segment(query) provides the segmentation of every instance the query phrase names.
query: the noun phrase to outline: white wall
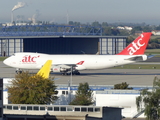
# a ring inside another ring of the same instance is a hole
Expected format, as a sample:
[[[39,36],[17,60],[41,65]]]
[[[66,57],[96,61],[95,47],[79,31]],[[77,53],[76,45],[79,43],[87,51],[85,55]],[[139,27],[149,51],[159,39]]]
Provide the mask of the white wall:
[[[136,97],[140,95],[137,94],[96,94],[96,106],[101,106],[116,107],[120,107],[125,108],[122,111],[122,115],[126,117],[132,117],[137,113],[136,98]],[[144,117],[144,115],[139,116],[142,117]]]

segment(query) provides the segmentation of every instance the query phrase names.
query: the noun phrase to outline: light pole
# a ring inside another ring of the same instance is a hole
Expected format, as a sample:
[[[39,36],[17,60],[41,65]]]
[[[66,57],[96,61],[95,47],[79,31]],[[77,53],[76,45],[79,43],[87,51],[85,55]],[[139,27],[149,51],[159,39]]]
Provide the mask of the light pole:
[[[68,82],[68,101],[70,104],[71,100],[71,92],[72,80],[72,74],[73,66],[71,66],[71,73],[70,80]]]

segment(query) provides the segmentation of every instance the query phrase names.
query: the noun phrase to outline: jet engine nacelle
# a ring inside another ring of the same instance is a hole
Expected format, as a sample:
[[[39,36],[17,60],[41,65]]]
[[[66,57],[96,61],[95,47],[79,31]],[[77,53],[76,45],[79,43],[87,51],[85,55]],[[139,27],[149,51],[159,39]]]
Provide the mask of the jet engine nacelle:
[[[54,72],[68,72],[70,70],[65,68],[64,68],[57,66],[56,67],[52,67],[51,71]]]
[[[147,59],[147,55],[142,55],[143,62],[144,61],[148,60]]]

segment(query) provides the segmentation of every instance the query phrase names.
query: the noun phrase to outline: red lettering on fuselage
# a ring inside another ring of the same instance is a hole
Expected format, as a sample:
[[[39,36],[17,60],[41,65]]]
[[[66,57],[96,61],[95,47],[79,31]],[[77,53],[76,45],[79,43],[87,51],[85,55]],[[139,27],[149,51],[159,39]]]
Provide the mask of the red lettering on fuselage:
[[[29,56],[25,56],[22,58],[22,62],[25,63],[35,63],[36,62],[36,58],[37,58],[41,56],[35,56],[27,55]]]

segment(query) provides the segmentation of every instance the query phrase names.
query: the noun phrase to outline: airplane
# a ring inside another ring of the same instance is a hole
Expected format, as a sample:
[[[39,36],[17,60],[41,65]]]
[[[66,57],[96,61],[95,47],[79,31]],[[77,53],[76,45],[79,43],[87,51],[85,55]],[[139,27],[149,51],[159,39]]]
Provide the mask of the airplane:
[[[39,69],[44,65],[47,60],[52,60],[51,71],[54,72],[59,72],[63,74],[61,75],[66,75],[71,73],[76,75],[80,75],[80,70],[104,69],[122,65],[134,63],[138,61],[143,61],[147,60],[147,55],[144,54],[152,33],[150,32],[144,32],[139,36],[123,50],[119,53],[115,55],[55,55],[39,53],[27,52],[16,53],[9,57],[4,60],[3,63],[11,67],[16,68],[16,72],[22,71],[20,70],[23,69]]]

